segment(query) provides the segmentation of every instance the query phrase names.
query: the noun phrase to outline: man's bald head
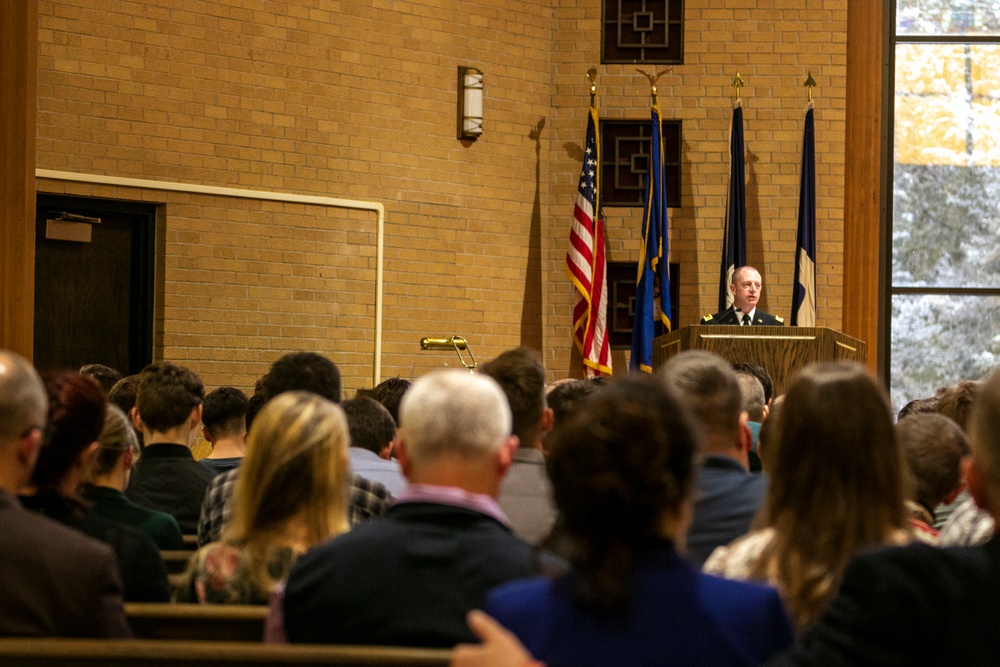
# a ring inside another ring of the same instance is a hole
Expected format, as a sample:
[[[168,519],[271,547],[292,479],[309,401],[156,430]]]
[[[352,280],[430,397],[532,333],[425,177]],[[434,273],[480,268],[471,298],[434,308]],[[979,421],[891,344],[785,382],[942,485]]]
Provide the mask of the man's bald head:
[[[0,440],[6,441],[19,439],[30,427],[44,427],[48,408],[45,388],[38,374],[29,362],[18,354],[5,350],[0,350]]]
[[[29,480],[39,452],[41,441],[41,432],[45,426],[48,407],[48,401],[44,386],[38,374],[28,361],[15,353],[0,349],[0,488],[14,494]]]

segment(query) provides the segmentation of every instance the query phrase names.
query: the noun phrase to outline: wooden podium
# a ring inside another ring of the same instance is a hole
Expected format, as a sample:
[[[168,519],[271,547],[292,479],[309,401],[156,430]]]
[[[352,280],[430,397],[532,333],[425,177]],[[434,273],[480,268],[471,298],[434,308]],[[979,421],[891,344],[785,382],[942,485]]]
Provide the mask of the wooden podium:
[[[828,361],[855,361],[863,364],[866,360],[866,343],[831,329],[818,327],[790,327],[758,326],[744,327],[731,325],[719,326],[693,325],[656,337],[653,342],[653,364],[654,370],[678,353],[687,350],[705,350],[716,354],[733,363],[741,362],[761,365],[771,374],[776,395],[783,393],[794,374],[809,363]]]

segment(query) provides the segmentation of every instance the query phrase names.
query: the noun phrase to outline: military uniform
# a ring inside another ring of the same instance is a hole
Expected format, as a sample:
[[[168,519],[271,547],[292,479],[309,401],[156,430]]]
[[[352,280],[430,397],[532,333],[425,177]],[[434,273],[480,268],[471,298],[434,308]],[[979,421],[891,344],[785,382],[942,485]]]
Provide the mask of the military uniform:
[[[740,325],[740,319],[743,315],[732,309],[728,310],[713,314],[704,316],[700,322],[701,324],[724,325]],[[784,326],[784,319],[757,309],[754,314],[751,324],[755,326]]]

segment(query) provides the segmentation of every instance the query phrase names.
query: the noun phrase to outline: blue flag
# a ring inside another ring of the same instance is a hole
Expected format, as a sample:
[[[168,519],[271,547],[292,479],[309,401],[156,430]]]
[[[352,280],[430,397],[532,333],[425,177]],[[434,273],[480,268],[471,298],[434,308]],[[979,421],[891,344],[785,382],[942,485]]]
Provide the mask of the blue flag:
[[[646,187],[646,201],[643,224],[643,236],[638,265],[630,363],[630,369],[652,373],[652,344],[656,320],[660,321],[670,330],[670,292],[668,258],[668,221],[663,162],[664,156],[661,132],[661,111],[655,103],[652,108],[652,130],[650,164]]]
[[[746,265],[746,206],[743,117],[741,104],[738,100],[733,110],[730,138],[730,172],[729,187],[720,273],[719,310],[724,311],[732,305],[733,297],[730,288],[735,270]]]
[[[795,262],[795,282],[793,291],[791,321],[791,326],[816,326],[816,281],[815,276],[816,202],[814,116],[813,105],[811,101],[807,108],[804,127],[797,239]]]

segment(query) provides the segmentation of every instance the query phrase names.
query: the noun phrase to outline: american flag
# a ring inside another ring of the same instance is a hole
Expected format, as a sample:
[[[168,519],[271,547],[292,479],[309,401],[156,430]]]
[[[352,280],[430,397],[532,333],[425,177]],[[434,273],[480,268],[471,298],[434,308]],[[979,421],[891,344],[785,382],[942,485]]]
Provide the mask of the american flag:
[[[580,295],[573,313],[573,335],[588,376],[613,373],[606,323],[607,299],[604,223],[599,206],[599,156],[597,138],[597,110],[592,105],[589,116],[584,156],[571,228],[569,249],[567,253],[567,266],[573,283]]]

